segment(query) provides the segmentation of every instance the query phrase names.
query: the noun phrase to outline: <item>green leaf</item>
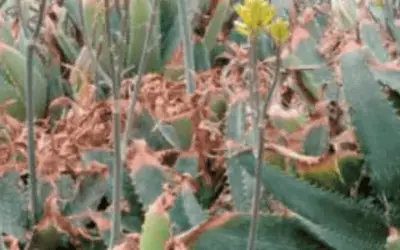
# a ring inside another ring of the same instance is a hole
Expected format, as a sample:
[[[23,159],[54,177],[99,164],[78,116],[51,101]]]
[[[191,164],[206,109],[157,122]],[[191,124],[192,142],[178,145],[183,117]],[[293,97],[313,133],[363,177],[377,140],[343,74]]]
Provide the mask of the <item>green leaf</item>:
[[[323,35],[326,27],[327,27],[329,15],[321,13],[316,13],[313,20],[311,22],[307,23],[304,25],[311,35],[316,41],[319,41]]]
[[[157,166],[147,165],[143,165],[138,169],[131,173],[130,176],[135,188],[135,191],[138,196],[140,201],[142,204],[144,209],[147,209],[163,192],[163,187],[166,182],[166,178],[161,168]]]
[[[80,24],[80,18],[79,9],[79,5],[77,5],[75,0],[66,0],[63,2],[63,6],[66,8],[68,16],[69,16],[75,25]]]
[[[208,70],[211,68],[210,56],[210,52],[205,45],[203,41],[199,41],[193,44],[193,53],[194,57],[195,69],[196,72],[200,72]]]
[[[83,212],[89,208],[95,208],[99,203],[100,205],[101,200],[105,195],[107,191],[108,185],[107,180],[98,174],[91,174],[93,175],[83,176],[83,180],[80,181],[76,194],[72,200],[66,203],[64,210],[67,215],[77,214]]]
[[[381,23],[379,24],[385,25],[385,15],[383,10],[384,9],[380,7],[373,3],[369,3],[368,5],[368,9],[372,15],[375,21],[376,20]]]
[[[387,244],[386,249],[387,250],[400,250],[400,240],[398,239],[394,241]]]
[[[308,118],[306,114],[300,114],[299,116],[293,117],[272,116],[270,117],[273,124],[276,128],[284,130],[290,133],[292,133],[296,131],[302,127],[303,126],[307,124],[308,120]]]
[[[186,118],[182,118],[174,121],[170,124],[159,124],[158,129],[164,137],[174,148],[183,150],[187,150],[190,148],[192,141],[193,132],[192,131],[192,123],[190,119]]]
[[[180,149],[183,150],[187,150],[191,147],[193,134],[194,133],[192,120],[188,118],[181,118],[183,119],[178,119],[171,122],[171,124],[174,128],[177,133],[179,140]]]
[[[317,53],[317,49],[318,45],[316,41],[312,37],[308,37],[308,38],[301,40],[297,46],[294,50],[293,53],[283,60],[284,67],[293,68],[303,68],[308,66],[313,67],[318,66],[318,69],[308,70],[304,70],[300,71],[303,82],[305,86],[309,92],[314,98],[318,98],[318,92],[321,87],[325,84],[329,82],[335,82],[334,74],[328,67],[323,57]]]
[[[17,50],[16,49],[5,44],[0,44],[0,67],[3,73],[5,73],[7,77],[6,78],[9,84],[16,88],[18,95],[22,98],[17,99],[17,103],[22,102],[24,105],[25,103],[23,98],[25,94],[24,82],[24,78],[26,63],[26,57]],[[38,118],[42,118],[45,112],[47,105],[47,81],[34,63],[33,68],[33,88],[34,110],[35,114]],[[21,120],[25,120],[25,115],[22,111],[18,111],[19,116],[17,118]]]
[[[58,64],[57,66],[51,65],[47,65],[45,71],[46,77],[48,81],[47,90],[47,106],[48,106],[56,99],[60,97],[65,95],[63,85],[61,74],[61,70]],[[60,118],[64,109],[63,107],[56,107],[52,109],[51,110],[50,114],[48,114],[50,117],[52,122]]]
[[[87,168],[93,161],[104,164],[108,167],[108,171],[111,177],[108,179],[108,185],[107,196],[111,202],[112,198],[113,182],[114,178],[113,173],[114,175],[114,152],[104,149],[94,149],[85,152],[82,156],[82,158]],[[122,170],[122,174],[121,178],[122,182],[122,194],[124,199],[128,201],[129,205],[132,207],[137,207],[137,198],[127,170],[124,167]]]
[[[329,155],[322,160],[316,164],[314,164],[304,168],[300,173],[301,177],[317,187],[321,187],[326,190],[329,190],[333,192],[341,193],[347,196],[349,189],[345,184],[340,174],[337,157],[333,155]]]
[[[148,212],[146,213],[141,236],[140,239],[140,250],[162,250],[166,249],[166,245],[169,238],[169,232],[170,220],[167,212],[157,203],[156,203],[150,207]]]
[[[198,161],[198,157],[194,156],[180,156],[177,160],[175,164],[175,169],[179,172],[177,173],[183,174],[185,173],[191,175],[192,178],[195,178],[199,176],[198,167],[199,162]]]
[[[75,62],[75,61],[78,56],[80,52],[79,45],[71,38],[61,31],[56,31],[55,33],[55,37],[62,51],[66,57],[66,59],[70,62]]]
[[[385,244],[388,231],[383,216],[374,210],[368,209],[353,200],[344,198],[332,193],[318,189],[283,172],[274,167],[263,165],[261,169],[261,179],[266,188],[275,198],[281,202],[295,214],[300,220],[307,230],[311,233],[334,249],[349,250],[359,249],[372,250],[381,249]],[[242,165],[246,167],[250,174],[254,176],[256,161],[254,155],[250,152],[243,152],[240,159]]]
[[[336,24],[339,29],[347,31],[356,27],[357,23],[357,10],[358,12],[357,3],[353,0],[335,0],[333,1],[332,2],[332,11],[337,21]]]
[[[240,45],[246,44],[247,42],[247,38],[243,35],[237,31],[235,30],[237,29],[232,29],[229,35],[229,41],[234,42]]]
[[[360,36],[364,45],[366,45],[369,50],[369,51],[375,59],[382,63],[387,62],[390,58],[390,57],[387,51],[383,46],[384,42],[382,38],[381,37],[380,31],[376,23],[368,22],[366,21],[361,24],[360,29]]]
[[[14,46],[15,40],[13,37],[11,32],[12,24],[11,22],[3,21],[1,28],[0,29],[0,41],[5,43],[10,46]]]
[[[105,26],[105,13],[103,3],[98,1],[83,1],[83,10],[85,26],[85,31],[87,32],[89,41],[91,42],[93,47],[96,48],[98,44],[105,40],[100,38],[103,34]],[[80,24],[80,19],[78,21]]]
[[[326,125],[322,125],[311,128],[310,130],[307,134],[303,145],[304,154],[314,156],[319,156],[323,155],[328,152],[329,146],[329,127]]]
[[[218,35],[221,30],[228,13],[230,2],[229,0],[222,0],[220,1],[219,1],[217,6],[214,12],[213,16],[208,25],[207,30],[204,36],[204,42],[205,46],[207,49],[207,51],[211,51],[215,46],[217,42],[216,39]]]
[[[159,130],[153,128],[156,126],[157,120],[151,116],[150,111],[145,110],[141,113],[136,115],[136,119],[134,121],[133,128],[130,129],[130,134],[128,135],[130,139],[145,139],[147,143],[152,150],[160,150],[171,149],[172,145],[168,142]]]
[[[351,156],[347,157],[340,158],[339,161],[340,175],[342,176],[343,180],[346,184],[349,187],[355,184],[360,179],[362,167],[365,160],[361,157]]]
[[[237,211],[244,212],[249,212],[251,207],[252,195],[253,194],[252,189],[253,182],[246,180],[246,174],[248,174],[245,169],[245,166],[241,165],[240,159],[241,155],[236,155],[228,158],[228,165],[226,174],[227,174],[229,185],[233,202]]]
[[[0,103],[4,104],[8,101],[15,100],[16,102],[6,108],[6,112],[13,117],[14,117],[21,121],[24,120],[26,112],[25,103],[17,88],[16,88],[12,85],[6,82],[4,78],[8,77],[3,75],[3,71],[0,67]]]
[[[25,201],[22,192],[18,192],[19,186],[18,182],[20,181],[19,174],[15,172],[6,172],[0,179],[0,234],[6,233],[11,235],[15,237],[20,240],[25,240],[26,227],[28,223],[28,214],[25,208]]]
[[[132,232],[139,232],[142,223],[141,219],[142,213],[141,209],[141,205],[138,200],[128,172],[124,167],[122,170],[122,194],[123,198],[128,202],[130,209],[128,212],[124,212],[121,216],[121,221],[123,228]],[[108,187],[104,194],[108,199],[111,204],[112,198],[113,182],[114,178],[113,174],[114,164],[114,152],[104,149],[94,149],[85,152],[82,156],[83,161],[86,167],[90,166],[91,162],[95,161],[99,163],[104,164],[108,167],[108,171],[111,177],[108,180]],[[111,212],[106,214],[111,218]]]
[[[371,68],[376,80],[377,81],[388,86],[392,89],[398,92],[400,92],[400,80],[399,82],[400,76],[400,70],[396,69],[380,69],[372,67]]]
[[[227,107],[228,109],[227,101],[227,97],[221,94],[211,94],[210,100],[210,104],[209,106],[214,116],[211,117],[210,120],[213,121],[217,122],[222,120],[226,115]]]
[[[6,246],[5,246],[3,238],[5,237],[0,236],[0,250],[7,250]]]
[[[236,102],[231,104],[229,108],[227,122],[227,138],[237,141],[242,141],[244,140],[244,136],[246,121],[246,116],[245,112],[246,102],[242,101],[238,101]]]
[[[150,33],[150,44],[148,44],[148,51],[143,51],[144,42],[146,31],[147,24],[151,17],[152,11],[158,11],[151,9],[151,3],[147,0],[132,0],[130,3],[130,20],[129,25],[130,29],[129,33],[130,35],[128,48],[127,61],[127,65],[135,65],[136,72],[140,62],[141,53],[149,53],[148,57],[148,61],[146,67],[146,72],[156,71],[160,69],[161,64],[160,45],[160,27],[159,23],[160,21],[159,16],[156,17],[155,26],[151,35]]]
[[[258,40],[259,40],[258,45],[258,58],[259,60],[263,60],[269,57],[275,56],[276,52],[275,51],[275,46],[274,41],[270,36],[265,34],[266,33],[261,33]]]
[[[51,224],[47,224],[45,228],[41,228],[41,230],[34,230],[34,232],[26,250],[34,250],[38,249],[43,250],[53,250],[58,248],[58,247],[61,243],[61,234],[57,229],[56,227]]]
[[[162,61],[161,65],[163,66],[170,61],[175,51],[179,44],[180,39],[179,34],[179,21],[177,17],[177,0],[165,0],[160,2],[160,29],[161,39],[160,50]]]
[[[73,179],[68,175],[64,174],[56,181],[57,189],[57,193],[60,198],[60,199],[67,200],[73,198],[74,192],[74,184]]]
[[[260,250],[268,249],[269,250],[297,250],[329,249],[313,239],[306,233],[295,219],[268,215],[269,216],[262,215],[259,219],[257,237],[255,243],[255,249]],[[251,220],[251,215],[231,214],[225,214],[218,218],[212,218],[209,225],[205,224],[203,229],[192,242],[189,242],[190,249],[197,250],[219,249],[240,250],[246,249],[248,241],[248,236]],[[215,222],[212,226],[211,222]]]
[[[203,222],[207,219],[207,214],[203,210],[193,193],[189,185],[184,185],[183,190],[179,194],[173,207],[171,208],[170,213],[171,218],[174,224],[177,228],[176,233],[180,233],[181,232],[189,229],[198,225]]]
[[[351,108],[351,120],[354,127],[362,151],[365,156],[365,162],[371,173],[371,177],[374,184],[389,197],[397,193],[400,187],[400,158],[398,152],[400,144],[400,122],[389,102],[381,91],[380,87],[376,82],[372,73],[369,69],[362,50],[359,49],[343,54],[340,61],[344,85],[344,91],[346,99]]]

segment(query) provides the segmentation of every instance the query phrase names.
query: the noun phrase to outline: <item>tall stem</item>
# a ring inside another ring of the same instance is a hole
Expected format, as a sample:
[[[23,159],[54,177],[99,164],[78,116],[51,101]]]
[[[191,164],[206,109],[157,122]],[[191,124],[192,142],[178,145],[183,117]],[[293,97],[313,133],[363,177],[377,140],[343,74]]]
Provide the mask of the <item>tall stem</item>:
[[[255,117],[256,123],[252,126],[256,126],[257,132],[256,159],[255,176],[256,180],[254,186],[254,191],[252,203],[252,217],[249,235],[248,250],[255,250],[255,241],[257,233],[257,229],[259,216],[261,185],[261,171],[264,155],[264,142],[265,124],[268,118],[265,120],[266,113],[272,101],[272,98],[279,83],[279,72],[281,63],[280,52],[280,46],[277,47],[276,64],[275,72],[271,87],[265,102],[261,103],[260,98],[258,93],[259,85],[256,66],[257,58],[256,60],[257,53],[256,46],[257,42],[253,41],[251,42],[250,57],[250,66],[252,69],[252,78],[258,81],[252,81],[253,90],[251,97],[255,99],[256,113]]]
[[[187,1],[193,1],[191,0],[178,0],[178,15],[180,26],[180,32],[183,43],[184,56],[185,74],[186,85],[186,89],[189,94],[194,94],[196,87],[194,78],[195,70],[195,66],[193,52],[193,48],[191,42],[191,34],[189,26],[190,23],[188,9],[187,5]]]
[[[121,150],[121,144],[120,105],[120,67],[118,58],[119,54],[116,51],[116,47],[112,38],[112,31],[110,21],[110,5],[109,0],[104,0],[105,9],[106,9],[105,21],[106,31],[105,29],[106,37],[106,42],[111,51],[110,56],[110,62],[112,79],[113,107],[113,121],[114,157],[113,180],[113,197],[112,224],[111,237],[109,245],[109,249],[112,249],[117,243],[120,237],[121,220],[120,211],[121,191],[122,187],[121,180],[122,171]]]
[[[251,71],[250,90],[250,94],[252,106],[252,113],[253,127],[257,133],[256,139],[261,142],[260,135],[260,130],[255,128],[258,128],[260,117],[260,100],[258,92],[259,86],[257,67],[257,56],[258,36],[250,36],[249,60],[249,64]],[[259,201],[259,190],[260,182],[257,177],[256,180],[253,190],[254,189],[252,204],[252,217],[249,235],[248,248],[246,249],[252,250],[254,249],[258,222]],[[255,154],[258,160],[260,151],[258,143],[257,142]],[[258,171],[256,166],[256,176],[258,175]]]
[[[124,162],[126,149],[127,147],[129,134],[130,130],[133,125],[134,115],[134,108],[137,102],[140,91],[142,84],[141,80],[144,73],[146,69],[148,58],[148,46],[150,42],[150,38],[154,28],[157,14],[157,10],[159,6],[158,4],[160,0],[152,0],[152,11],[149,22],[147,25],[145,38],[144,42],[137,75],[135,79],[134,86],[134,92],[132,96],[128,105],[127,116],[127,120],[121,146],[122,162]]]
[[[31,221],[34,226],[38,220],[37,215],[38,215],[37,190],[36,169],[35,140],[34,113],[33,86],[34,82],[33,75],[33,58],[39,38],[40,30],[43,23],[46,3],[46,0],[42,0],[40,4],[38,16],[38,21],[27,47],[27,58],[25,68],[25,74],[24,78],[25,88],[26,115],[28,135],[27,141],[28,153],[28,161],[29,175],[30,191]],[[22,7],[21,0],[17,1],[17,5],[23,29],[27,31],[28,29],[26,20],[22,12]]]

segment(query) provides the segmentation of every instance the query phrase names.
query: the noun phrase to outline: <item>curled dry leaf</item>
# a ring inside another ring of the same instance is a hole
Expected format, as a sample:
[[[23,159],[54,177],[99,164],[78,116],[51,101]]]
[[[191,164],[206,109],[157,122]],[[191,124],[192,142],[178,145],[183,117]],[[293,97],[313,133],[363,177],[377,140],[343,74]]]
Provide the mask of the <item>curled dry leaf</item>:
[[[197,240],[200,235],[201,234],[205,232],[221,226],[223,225],[234,217],[238,215],[238,213],[232,212],[225,212],[224,214],[212,217],[205,222],[200,225],[195,227],[188,231],[175,237],[178,241],[183,243],[188,246],[189,245],[190,245]]]
[[[2,237],[5,243],[7,243],[9,245],[8,250],[20,250],[19,243],[18,239],[10,235],[7,235]]]
[[[112,249],[114,250],[139,250],[139,248],[140,234],[136,233],[132,233],[130,234],[126,234],[122,240],[123,241]]]
[[[81,233],[86,231],[82,229],[80,230],[71,223],[71,222],[68,218],[63,216],[60,211],[57,203],[59,198],[57,196],[53,191],[46,200],[44,206],[44,214],[43,218],[35,227],[36,230],[41,231],[53,225],[59,232],[65,233],[70,236],[71,240],[75,245],[79,245],[79,236],[83,234]]]
[[[151,165],[157,167],[162,167],[162,165],[159,161],[154,152],[148,147],[147,143],[143,140],[136,140],[133,145],[133,147],[128,150],[127,155],[127,168],[131,171],[135,172],[139,170],[142,166],[149,165]]]

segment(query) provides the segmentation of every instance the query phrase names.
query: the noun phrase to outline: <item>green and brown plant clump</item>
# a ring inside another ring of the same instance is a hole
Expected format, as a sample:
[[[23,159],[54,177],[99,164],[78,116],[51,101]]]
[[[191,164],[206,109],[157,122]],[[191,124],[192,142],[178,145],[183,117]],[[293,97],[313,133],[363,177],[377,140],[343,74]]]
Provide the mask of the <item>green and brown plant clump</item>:
[[[0,3],[0,250],[108,249],[119,250],[174,250],[253,249],[395,250],[400,248],[398,233],[400,226],[400,67],[399,60],[400,42],[399,1],[347,0],[318,1],[314,0],[247,0],[241,1],[219,0],[53,0],[5,0]]]

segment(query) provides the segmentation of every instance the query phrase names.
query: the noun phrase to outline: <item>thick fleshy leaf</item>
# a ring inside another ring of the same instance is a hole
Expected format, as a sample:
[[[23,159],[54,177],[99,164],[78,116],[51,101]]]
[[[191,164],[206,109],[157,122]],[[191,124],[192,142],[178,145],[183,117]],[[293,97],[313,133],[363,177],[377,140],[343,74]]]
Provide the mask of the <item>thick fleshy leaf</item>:
[[[163,66],[170,61],[175,51],[179,44],[180,39],[179,34],[179,24],[177,16],[177,0],[165,0],[160,2],[160,29],[161,39],[160,50],[162,61]]]
[[[337,21],[336,23],[338,28],[342,29],[343,30],[349,30],[353,28],[357,25],[357,10],[358,12],[357,4],[355,0],[332,0],[332,11]]]
[[[311,185],[281,171],[274,167],[263,165],[261,169],[261,175],[262,181],[268,191],[278,200],[295,213],[307,230],[328,245],[335,249],[348,250],[360,249],[371,250],[381,249],[385,244],[386,239],[388,232],[383,216],[376,211],[365,207],[353,200],[325,191],[319,189]],[[250,174],[254,175],[256,161],[254,155],[250,152],[243,152],[241,156],[240,160]]]
[[[346,53],[341,56],[341,69],[344,85],[344,91],[346,99],[351,108],[351,120],[361,147],[362,152],[365,156],[366,164],[370,170],[372,179],[374,184],[389,197],[397,193],[400,188],[400,160],[398,152],[400,145],[400,121],[390,103],[385,97],[368,66],[366,62],[364,52],[360,49],[355,49]]]
[[[197,201],[191,188],[189,185],[184,185],[183,190],[179,193],[174,205],[170,210],[170,215],[175,229],[175,233],[179,233],[189,229],[198,225],[206,220],[207,216],[200,205]]]
[[[240,212],[248,212],[250,211],[253,192],[252,188],[254,181],[252,181],[253,177],[247,178],[248,173],[245,169],[246,166],[241,165],[240,159],[241,155],[235,156],[228,158],[228,165],[226,173],[228,180],[232,198],[234,205],[236,210]]]
[[[190,119],[186,118],[181,118],[183,119],[178,119],[174,121],[169,124],[159,124],[158,129],[167,141],[173,146],[177,149],[186,150],[187,150],[191,147],[193,133],[192,122]]]
[[[230,105],[228,112],[227,125],[227,137],[232,140],[239,141],[243,141],[244,137],[245,128],[246,122],[246,116],[245,111],[246,103],[243,101],[238,101]]]
[[[166,178],[162,169],[158,166],[144,165],[139,168],[130,174],[131,179],[134,185],[136,194],[137,194],[139,199],[142,204],[144,209],[146,209],[164,192],[163,187],[166,182]]]
[[[218,217],[214,217],[195,230],[187,233],[187,240],[183,240],[194,250],[222,249],[237,250],[241,250],[246,249],[249,230],[251,219],[250,215],[228,213]],[[260,216],[257,237],[255,243],[255,249],[260,250],[264,249],[273,250],[302,250],[307,249],[311,250],[315,249],[329,249],[311,237],[310,237],[294,219],[275,216],[265,216]]]
[[[5,233],[13,236],[22,241],[25,237],[26,229],[25,229],[28,223],[28,213],[25,209],[26,202],[22,193],[18,191],[19,174],[15,172],[8,172],[3,175],[0,179],[0,232],[1,234]]]
[[[184,173],[188,174],[193,178],[195,178],[199,176],[200,174],[198,171],[198,163],[199,165],[198,159],[196,156],[186,155],[182,156],[180,156],[177,160],[175,164],[175,168],[179,173],[184,174]]]
[[[325,154],[329,148],[329,127],[326,125],[320,125],[322,126],[317,126],[310,129],[310,130],[307,134],[303,146],[304,153],[307,155],[317,156],[321,156]]]
[[[259,60],[263,60],[269,57],[271,57],[275,55],[276,54],[275,50],[275,46],[274,41],[270,36],[264,33],[262,33],[261,35],[260,33],[258,44],[258,58]]]
[[[211,68],[210,55],[210,50],[209,52],[203,41],[200,41],[193,44],[193,51],[195,67],[196,72],[200,72],[208,70]]]
[[[204,42],[205,46],[207,49],[207,51],[211,51],[213,49],[217,42],[217,40],[216,40],[226,18],[228,13],[230,1],[228,0],[220,0],[222,1],[218,1],[218,4],[215,10],[212,18],[207,28],[207,30],[204,36]]]
[[[339,193],[347,194],[348,189],[345,184],[342,180],[341,174],[339,169],[338,160],[335,155],[331,155],[322,160],[316,164],[311,165],[307,166],[303,166],[298,169],[300,176],[304,179],[308,181],[317,187],[323,187],[324,189]]]
[[[150,42],[147,46],[148,46],[148,51],[143,51],[144,42],[148,21],[150,20],[152,12],[157,10],[152,10],[152,3],[147,0],[132,0],[130,3],[130,23],[129,25],[130,29],[129,34],[130,34],[128,51],[127,58],[127,65],[135,65],[135,71],[137,71],[139,66],[141,54],[144,53],[149,53],[148,57],[148,61],[146,67],[146,72],[150,71],[159,70],[161,65],[160,44],[160,21],[159,16],[156,16],[155,26],[152,31]]]
[[[162,133],[158,129],[154,129],[158,121],[153,117],[151,115],[149,111],[143,110],[139,115],[138,113],[134,122],[133,126],[130,130],[128,135],[129,139],[145,139],[150,148],[154,150],[160,150],[169,149],[173,147],[168,140],[166,140]]]
[[[165,207],[163,207],[162,202],[156,202],[151,205],[148,212],[146,213],[141,236],[140,239],[140,250],[162,250],[166,249],[166,245],[169,238],[170,232],[169,233],[170,225],[170,219]]]
[[[64,208],[64,213],[70,215],[83,212],[91,208],[95,208],[99,203],[100,205],[101,200],[105,195],[107,191],[108,185],[107,180],[102,176],[98,174],[92,174],[92,175],[84,177],[78,185],[79,185],[77,192],[72,200],[67,203]]]
[[[318,92],[321,87],[325,84],[331,82],[335,82],[333,71],[329,69],[323,57],[318,54],[317,47],[318,47],[317,42],[314,38],[311,37],[307,30],[299,28],[292,34],[294,35],[298,34],[295,32],[297,32],[305,38],[299,40],[298,44],[293,48],[293,53],[284,59],[283,63],[285,67],[291,68],[306,67],[308,66],[313,67],[319,67],[312,70],[304,70],[300,71],[302,80],[309,93],[315,98],[318,98]]]
[[[377,81],[388,86],[392,89],[398,92],[400,92],[400,80],[399,82],[400,76],[400,70],[396,69],[379,69],[375,67],[372,67],[371,69]]]
[[[329,15],[328,14],[320,13],[315,13],[315,15],[313,19],[309,22],[305,24],[305,27],[309,32],[314,39],[318,41],[323,35],[328,23],[328,19]]]
[[[92,46],[95,47],[105,39],[100,39],[104,31],[105,25],[105,12],[102,8],[104,4],[100,1],[86,0],[83,3],[83,10],[85,26],[85,31],[89,34],[88,39],[92,42]],[[80,22],[80,17],[78,21]]]
[[[114,164],[114,153],[111,151],[103,149],[93,149],[84,153],[82,157],[84,162],[87,167],[93,162],[97,162],[106,165],[108,169],[110,177],[108,180],[108,189],[106,195],[111,203],[112,198],[113,182],[114,178],[113,174],[115,165]],[[133,186],[127,170],[124,167],[122,170],[122,195],[125,200],[129,203],[130,207],[134,207],[137,206],[137,201]]]
[[[370,22],[365,21],[361,23],[360,28],[360,36],[363,42],[368,48],[369,51],[375,59],[382,63],[386,62],[390,59],[388,51],[383,46],[384,42],[381,36],[380,32],[379,27],[377,24]]]
[[[19,95],[23,97],[25,96],[24,80],[24,73],[26,69],[26,57],[19,51],[14,48],[7,45],[3,43],[0,43],[0,65],[3,76],[8,84],[14,87],[18,91]],[[47,105],[47,81],[34,63],[33,68],[33,89],[34,109],[35,115],[39,118],[44,116]],[[25,120],[25,113],[18,110],[18,119]],[[17,103],[22,102],[24,105],[25,103],[24,99],[16,99]],[[10,89],[5,91],[11,91]]]

